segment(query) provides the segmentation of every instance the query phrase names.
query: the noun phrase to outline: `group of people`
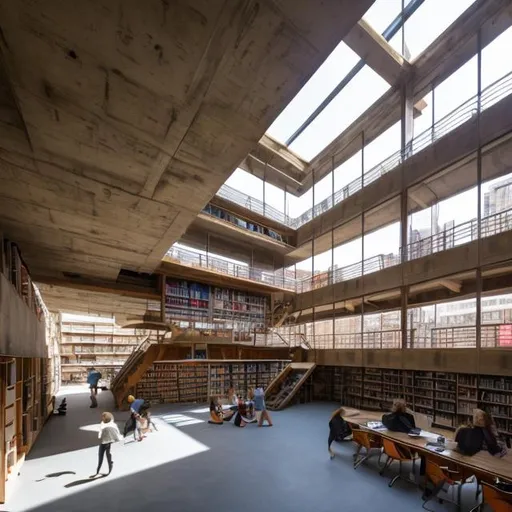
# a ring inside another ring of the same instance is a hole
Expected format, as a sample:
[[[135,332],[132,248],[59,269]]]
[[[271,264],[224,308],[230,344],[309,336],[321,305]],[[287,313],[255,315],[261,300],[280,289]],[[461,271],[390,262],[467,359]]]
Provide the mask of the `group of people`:
[[[500,436],[492,415],[480,409],[475,409],[473,413],[473,421],[467,425],[460,426],[455,433],[455,441],[459,452],[465,455],[471,456],[483,450],[488,451],[491,455],[501,457],[507,454],[507,443]],[[409,434],[417,430],[414,416],[408,409],[405,400],[399,398],[393,402],[391,412],[382,415],[382,424],[390,431]],[[345,413],[342,407],[334,412],[330,419],[329,428],[328,449],[332,459],[334,453],[331,448],[331,444],[335,440],[339,441],[350,438],[351,431],[350,427],[343,417]]]
[[[465,455],[471,456],[483,450],[488,451],[491,455],[501,457],[507,454],[507,449],[506,442],[500,436],[492,415],[484,410],[478,409],[474,409],[473,414],[473,420],[469,424],[460,426],[456,431],[455,436],[458,451]],[[409,433],[416,428],[414,416],[408,411],[406,401],[399,399],[394,401],[391,413],[384,414],[382,418],[383,425],[390,431]]]
[[[241,428],[245,427],[247,424],[257,422],[258,427],[262,427],[265,420],[269,427],[273,425],[270,415],[266,407],[265,398],[265,393],[262,387],[258,386],[254,389],[250,388],[247,395],[247,400],[238,397],[233,387],[230,387],[227,394],[227,402],[228,408],[225,410],[219,396],[212,396],[210,400],[210,424],[222,424],[229,421],[234,417],[234,425]]]
[[[96,473],[89,478],[94,478],[99,475],[105,456],[106,456],[108,467],[108,473],[104,474],[105,477],[112,472],[113,466],[113,461],[111,451],[111,444],[124,440],[115,421],[112,413],[108,412],[102,412],[98,436],[99,442],[98,461]],[[124,438],[129,432],[133,431],[135,440],[141,442],[151,427],[157,430],[149,412],[149,404],[142,398],[137,399],[133,396],[129,394],[127,401],[130,406],[130,416],[124,427]],[[93,396],[93,390],[91,387],[91,396]]]

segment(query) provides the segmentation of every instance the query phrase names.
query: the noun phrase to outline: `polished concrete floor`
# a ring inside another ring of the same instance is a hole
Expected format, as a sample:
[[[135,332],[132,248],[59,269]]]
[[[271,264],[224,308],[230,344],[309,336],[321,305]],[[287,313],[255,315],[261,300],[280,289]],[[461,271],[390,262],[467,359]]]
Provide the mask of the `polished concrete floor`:
[[[67,388],[68,414],[64,417],[51,417],[23,467],[13,495],[1,509],[16,512],[31,510],[40,512],[105,510],[110,511],[240,511],[325,512],[334,510],[411,512],[422,510],[420,492],[407,482],[398,482],[393,489],[388,488],[388,478],[380,477],[374,462],[361,466],[356,472],[352,468],[353,443],[334,444],[338,455],[332,462],[327,453],[328,418],[335,405],[320,403],[295,406],[273,415],[274,428],[257,428],[255,424],[239,429],[228,423],[220,426],[207,424],[208,412],[204,405],[159,406],[152,411],[159,430],[139,443],[130,440],[113,446],[114,470],[110,476],[90,480],[88,476],[95,472],[97,452],[97,425],[101,411],[113,409],[111,393],[106,392],[99,395],[99,409],[89,409],[87,390],[80,388]],[[127,413],[117,413],[116,420],[121,427],[127,417]],[[450,510],[434,503],[435,510]]]

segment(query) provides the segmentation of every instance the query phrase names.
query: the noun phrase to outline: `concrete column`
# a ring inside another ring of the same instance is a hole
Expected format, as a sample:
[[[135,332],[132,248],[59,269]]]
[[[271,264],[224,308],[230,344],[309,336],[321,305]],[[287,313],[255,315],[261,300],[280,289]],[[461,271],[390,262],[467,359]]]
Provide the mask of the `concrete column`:
[[[481,330],[482,310],[481,306],[482,284],[481,261],[481,248],[482,242],[481,238],[482,206],[481,188],[482,182],[482,155],[481,132],[480,128],[481,112],[482,72],[482,43],[481,30],[479,30],[477,36],[477,93],[478,103],[477,124],[478,128],[477,171],[477,234],[478,238],[477,253],[477,259],[478,265],[476,273],[476,347],[479,351],[481,347]],[[477,358],[478,362],[481,359]]]
[[[401,93],[401,147],[403,158],[412,153],[412,141],[414,134],[414,103],[413,90],[411,81],[407,81],[402,84]],[[403,164],[402,166],[401,222],[401,262],[407,261],[408,253],[407,249],[408,239],[408,192],[404,185],[405,181],[404,170]],[[408,330],[407,319],[408,297],[408,288],[404,284],[401,288],[401,317],[402,349],[407,348],[407,336]],[[402,285],[404,282],[404,276],[402,272]]]

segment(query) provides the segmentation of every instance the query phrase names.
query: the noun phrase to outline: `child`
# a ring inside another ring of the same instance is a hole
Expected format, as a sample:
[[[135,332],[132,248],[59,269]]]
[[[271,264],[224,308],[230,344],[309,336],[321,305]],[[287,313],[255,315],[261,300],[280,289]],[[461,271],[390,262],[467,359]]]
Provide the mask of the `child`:
[[[266,420],[270,428],[273,424],[265,403],[265,393],[262,387],[257,387],[253,393],[254,407],[256,412],[256,416],[258,423],[258,427],[263,427],[263,421]]]
[[[121,440],[121,435],[112,414],[108,412],[103,412],[98,437],[100,441],[98,456],[98,465],[96,474],[91,476],[92,479],[99,474],[103,461],[104,455],[106,454],[109,469],[107,475],[110,474],[113,468],[113,462],[110,450],[113,442],[117,442]]]

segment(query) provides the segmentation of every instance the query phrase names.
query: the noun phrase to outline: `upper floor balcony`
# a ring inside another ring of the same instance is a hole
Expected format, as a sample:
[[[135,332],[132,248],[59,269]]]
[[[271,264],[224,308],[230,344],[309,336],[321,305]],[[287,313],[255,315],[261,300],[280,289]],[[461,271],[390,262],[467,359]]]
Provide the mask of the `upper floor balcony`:
[[[397,168],[408,159],[431,146],[457,128],[474,119],[476,115],[488,109],[510,95],[512,91],[512,71],[483,89],[480,95],[475,95],[411,140],[405,149],[393,153],[377,165],[361,175],[297,217],[292,217],[258,199],[243,193],[227,185],[223,185],[217,192],[217,196],[229,201],[290,228],[297,230],[361,190]]]
[[[424,238],[412,242],[400,248],[397,253],[382,254],[345,266],[331,266],[328,270],[320,272],[311,272],[309,276],[297,279],[292,271],[283,268],[273,272],[265,269],[240,264],[228,261],[223,258],[200,253],[194,250],[172,247],[166,255],[171,259],[188,266],[206,269],[240,279],[244,279],[258,282],[278,288],[300,294],[338,283],[348,281],[417,259],[470,243],[479,239],[489,237],[512,230],[512,208],[481,218],[480,226],[477,218],[455,225]]]

